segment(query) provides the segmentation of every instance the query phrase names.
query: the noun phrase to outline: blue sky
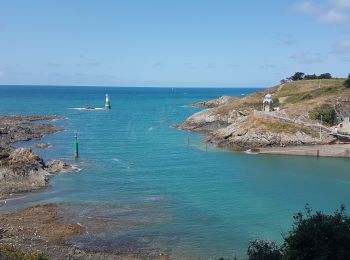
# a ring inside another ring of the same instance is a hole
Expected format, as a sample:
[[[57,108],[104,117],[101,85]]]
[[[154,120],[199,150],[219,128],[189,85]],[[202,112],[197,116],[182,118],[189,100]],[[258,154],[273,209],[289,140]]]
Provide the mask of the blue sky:
[[[0,0],[0,84],[98,85],[107,86],[229,87],[270,86],[296,71],[311,73],[331,72],[334,76],[345,77],[350,73],[350,0],[328,0],[310,1],[286,0],[282,1],[268,0],[116,0],[93,1],[89,0],[31,0]]]

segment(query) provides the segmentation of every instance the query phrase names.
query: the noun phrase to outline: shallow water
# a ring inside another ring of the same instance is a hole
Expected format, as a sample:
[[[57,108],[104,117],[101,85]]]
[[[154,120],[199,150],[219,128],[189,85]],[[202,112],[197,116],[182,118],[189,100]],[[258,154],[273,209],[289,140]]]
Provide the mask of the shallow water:
[[[0,211],[5,212],[32,205],[52,202],[59,203],[66,212],[68,220],[72,218],[88,227],[88,236],[72,240],[77,245],[109,249],[111,247],[163,248],[179,258],[210,259],[221,257],[244,256],[248,241],[258,237],[281,241],[281,232],[287,232],[292,224],[292,215],[309,203],[316,209],[332,213],[341,203],[350,204],[350,187],[349,160],[341,159],[254,155],[230,152],[210,146],[206,152],[203,136],[174,129],[170,125],[181,122],[199,109],[186,107],[187,104],[227,95],[241,96],[256,90],[252,89],[186,89],[134,88],[8,87],[2,86],[0,90],[0,114],[58,114],[63,118],[51,123],[66,128],[64,132],[45,137],[42,141],[52,143],[53,147],[46,149],[34,149],[47,160],[54,159],[63,159],[75,164],[82,169],[81,173],[60,175],[50,180],[54,188],[28,194],[22,199],[10,201],[0,207]],[[104,106],[104,93],[109,93],[112,104],[111,111],[80,111],[71,108]],[[75,131],[79,132],[80,158],[78,162],[73,161],[73,136]],[[33,146],[36,141],[17,145]]]

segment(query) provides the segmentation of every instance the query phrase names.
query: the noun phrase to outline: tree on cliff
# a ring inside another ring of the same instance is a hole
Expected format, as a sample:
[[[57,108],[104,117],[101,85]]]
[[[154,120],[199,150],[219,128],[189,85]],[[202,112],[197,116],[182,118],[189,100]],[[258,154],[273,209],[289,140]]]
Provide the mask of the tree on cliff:
[[[332,75],[329,73],[322,73],[324,74],[320,74],[318,77],[318,79],[332,79]]]
[[[290,79],[293,81],[303,80],[304,79],[304,75],[306,75],[302,72],[296,72],[294,75],[289,78]]]
[[[311,74],[313,75],[306,75],[304,76],[304,80],[314,80],[320,78],[315,74]]]

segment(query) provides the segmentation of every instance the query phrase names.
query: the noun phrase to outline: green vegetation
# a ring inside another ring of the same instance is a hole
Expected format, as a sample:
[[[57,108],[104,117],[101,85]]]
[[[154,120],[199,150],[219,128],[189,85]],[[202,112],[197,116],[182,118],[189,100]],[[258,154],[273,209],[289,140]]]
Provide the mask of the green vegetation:
[[[0,248],[0,259],[11,260],[49,260],[49,258],[45,256],[42,252],[38,251],[34,252],[24,252],[18,249],[11,245],[1,245]]]
[[[306,205],[304,213],[300,212],[295,215],[293,227],[288,236],[284,238],[284,255],[289,259],[350,259],[350,219],[343,205],[333,215],[329,215],[318,212],[313,213],[310,207]]]
[[[340,260],[345,260],[350,259],[350,219],[343,205],[332,214],[326,214],[319,211],[315,212],[306,204],[304,211],[293,215],[294,222],[291,230],[287,234],[283,236],[284,241],[282,245],[277,245],[274,241],[256,240],[250,243],[247,251],[248,259],[253,260],[331,260],[335,259]]]
[[[288,80],[296,81],[301,80],[305,79],[304,78],[304,74],[305,75],[303,72],[296,72],[295,74],[288,78]]]
[[[309,112],[309,114],[310,118],[316,120],[324,122],[327,124],[332,126],[333,125],[336,123],[336,112],[334,108],[331,106],[326,104],[314,110]]]
[[[266,129],[272,132],[277,133],[287,133],[294,134],[298,132],[303,132],[308,134],[312,134],[312,130],[309,127],[301,125],[289,124],[281,122],[275,122],[271,123],[265,122],[261,122],[259,123],[263,124]]]
[[[0,244],[0,259],[9,260],[49,260],[49,258],[45,256],[42,252],[38,251],[32,252],[25,252],[21,250],[20,250],[12,245]],[[0,240],[3,239],[4,235],[7,231],[1,228],[0,229]]]
[[[340,87],[329,87],[319,88],[309,91],[292,95],[287,98],[286,102],[291,103],[295,103],[307,100],[309,100],[323,96],[335,95],[344,91],[344,87],[342,86],[338,86]]]
[[[225,105],[215,108],[215,112],[219,115],[228,115],[232,110],[247,112],[254,110],[262,110],[262,102],[266,94],[272,94],[274,103],[273,106],[283,109],[288,113],[294,113],[290,116],[295,117],[301,114],[303,114],[307,111],[312,111],[326,103],[331,104],[337,96],[346,95],[350,95],[349,88],[344,87],[344,79],[323,79],[322,81],[318,80],[304,80],[289,82],[280,87],[280,85],[261,91],[252,94],[242,99],[236,100]]]
[[[294,75],[291,76],[281,80],[281,83],[285,83],[289,81],[294,81],[307,80],[324,79],[332,79],[332,75],[329,73],[323,73],[318,76],[316,74],[306,75],[305,73],[301,72],[295,72]]]
[[[248,248],[247,253],[249,260],[262,260],[266,259],[271,260],[278,260],[282,259],[282,251],[281,249],[275,242],[271,241],[266,241],[257,239],[249,244]]]
[[[345,81],[344,83],[345,87],[350,88],[350,72],[348,76],[348,77]]]
[[[320,74],[318,77],[318,79],[332,79],[332,75],[329,73],[322,73],[324,74]]]
[[[279,107],[280,104],[279,99],[278,97],[273,97],[273,107]]]

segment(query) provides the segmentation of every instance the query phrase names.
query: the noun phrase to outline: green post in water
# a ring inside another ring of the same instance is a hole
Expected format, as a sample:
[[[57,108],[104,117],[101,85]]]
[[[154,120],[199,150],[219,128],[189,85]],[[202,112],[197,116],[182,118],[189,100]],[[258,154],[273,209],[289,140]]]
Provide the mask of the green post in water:
[[[74,158],[77,159],[78,159],[79,155],[79,151],[78,140],[78,136],[76,132],[74,138],[75,139],[74,144]]]
[[[110,100],[109,96],[110,95],[106,94],[105,109],[107,110],[111,109]]]

